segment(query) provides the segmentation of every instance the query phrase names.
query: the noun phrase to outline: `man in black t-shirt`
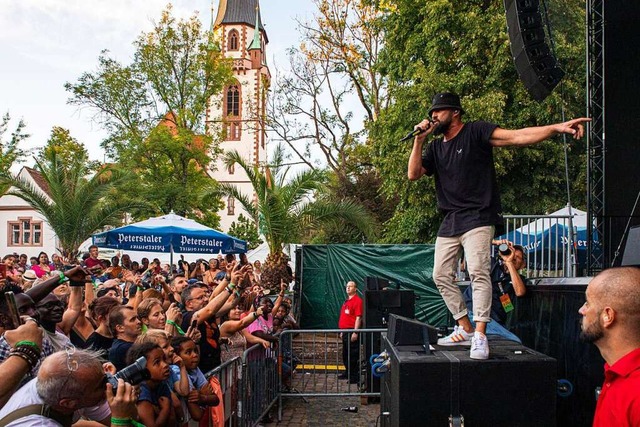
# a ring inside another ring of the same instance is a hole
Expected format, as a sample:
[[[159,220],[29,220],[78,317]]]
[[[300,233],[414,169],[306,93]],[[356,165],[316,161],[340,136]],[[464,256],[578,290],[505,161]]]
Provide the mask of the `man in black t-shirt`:
[[[492,153],[493,147],[522,146],[536,144],[557,134],[565,133],[572,134],[576,139],[581,138],[584,133],[583,123],[591,119],[581,118],[557,124],[513,130],[507,130],[486,122],[463,123],[460,118],[464,113],[458,95],[451,93],[439,93],[433,99],[432,105],[428,112],[429,117],[418,124],[414,129],[422,131],[416,135],[408,166],[408,178],[415,181],[424,175],[434,176],[439,210],[445,215],[436,240],[433,278],[449,309],[458,324],[451,335],[439,340],[439,345],[471,345],[470,357],[474,359],[488,359],[489,349],[485,334],[486,323],[490,322],[491,295],[490,264],[490,246],[496,225],[501,224],[501,207]],[[463,297],[454,280],[455,265],[462,248],[465,252],[469,275],[474,284],[473,297],[475,331],[468,317]],[[427,146],[423,157],[423,144],[429,134],[443,135]]]

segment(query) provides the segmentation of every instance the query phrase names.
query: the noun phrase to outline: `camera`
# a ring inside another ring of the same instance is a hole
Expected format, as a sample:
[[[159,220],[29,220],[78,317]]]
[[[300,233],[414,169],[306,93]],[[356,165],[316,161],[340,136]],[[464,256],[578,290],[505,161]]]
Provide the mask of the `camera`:
[[[504,243],[503,243],[498,246],[498,251],[503,255],[509,255],[511,252],[508,245]]]
[[[119,371],[114,375],[107,373],[106,376],[107,380],[113,387],[113,393],[116,393],[118,383],[118,379],[122,379],[126,382],[132,385],[136,385],[150,378],[150,373],[146,367],[147,362],[145,357],[143,355],[133,363]]]

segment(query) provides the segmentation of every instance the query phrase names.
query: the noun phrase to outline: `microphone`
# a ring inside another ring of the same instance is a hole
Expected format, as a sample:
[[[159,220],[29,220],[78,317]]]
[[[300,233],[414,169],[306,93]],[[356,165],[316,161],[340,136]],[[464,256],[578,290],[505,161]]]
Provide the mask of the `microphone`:
[[[434,122],[429,118],[427,119],[429,122],[429,127],[425,129],[419,128],[415,129],[407,134],[405,137],[400,140],[400,142],[404,142],[415,137],[416,136],[425,132],[429,129]]]

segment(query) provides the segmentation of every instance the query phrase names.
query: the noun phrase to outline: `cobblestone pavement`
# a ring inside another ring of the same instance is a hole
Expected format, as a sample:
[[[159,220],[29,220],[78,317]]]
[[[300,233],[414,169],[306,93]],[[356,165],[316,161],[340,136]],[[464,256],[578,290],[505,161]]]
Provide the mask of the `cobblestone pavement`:
[[[372,427],[376,425],[376,420],[380,412],[380,407],[378,403],[361,404],[359,397],[345,397],[333,398],[316,397],[307,399],[308,404],[301,398],[291,398],[283,399],[283,414],[281,422],[277,423],[277,407],[272,411],[274,422],[265,424],[265,426],[303,426],[314,427],[327,426]],[[358,409],[358,413],[342,412],[341,408],[355,405]]]
[[[310,427],[333,426],[367,427],[376,425],[376,420],[380,412],[380,405],[371,398],[367,399],[356,396],[345,396],[341,397],[309,397],[305,399],[298,397],[283,397],[282,421],[277,424],[277,403],[271,411],[273,422],[264,424],[266,426],[306,426]],[[338,380],[337,373],[299,371],[295,376],[292,384],[295,390],[310,392],[354,393],[357,386],[353,384],[349,385],[346,380]],[[355,413],[342,411],[341,408],[356,406],[359,412]]]

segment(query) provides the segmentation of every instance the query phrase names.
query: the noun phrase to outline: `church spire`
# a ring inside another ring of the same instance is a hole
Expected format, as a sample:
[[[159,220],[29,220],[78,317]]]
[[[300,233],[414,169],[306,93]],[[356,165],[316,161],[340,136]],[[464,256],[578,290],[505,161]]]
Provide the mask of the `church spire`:
[[[254,49],[260,50],[262,47],[260,37],[260,28],[259,9],[259,5],[256,5],[256,14],[254,31],[254,35],[253,39],[251,43],[248,47],[248,50],[256,50]]]

